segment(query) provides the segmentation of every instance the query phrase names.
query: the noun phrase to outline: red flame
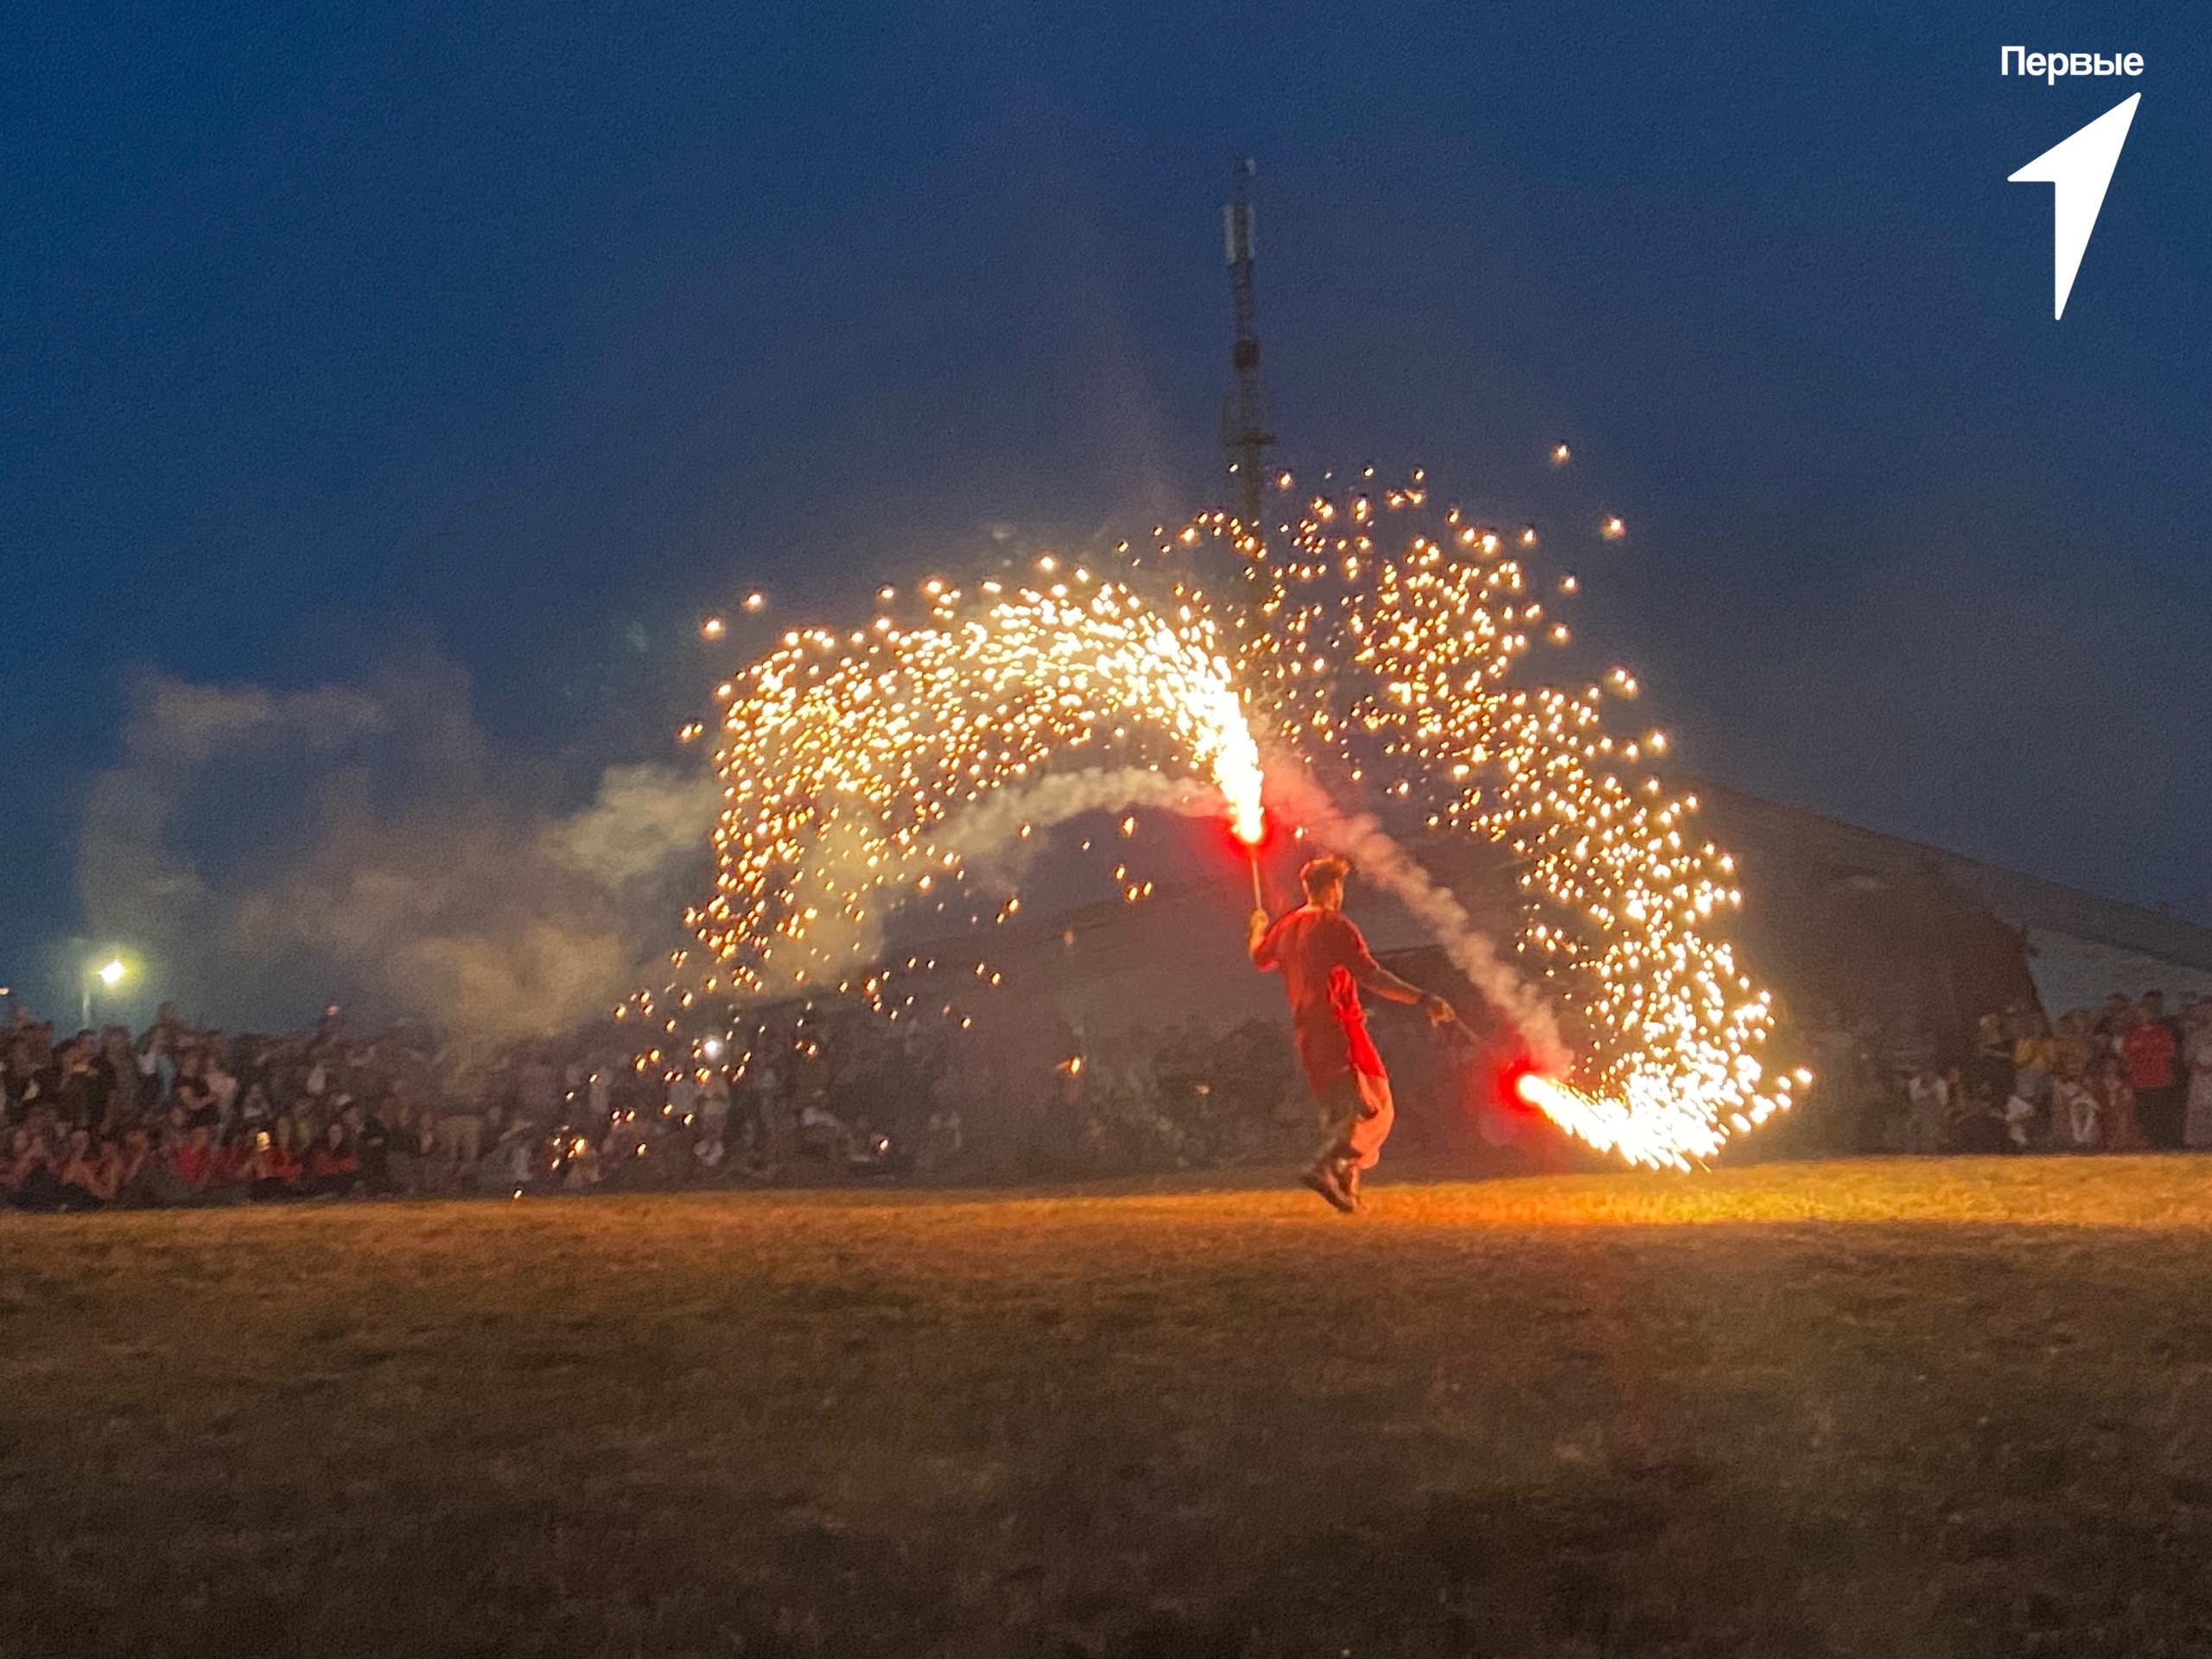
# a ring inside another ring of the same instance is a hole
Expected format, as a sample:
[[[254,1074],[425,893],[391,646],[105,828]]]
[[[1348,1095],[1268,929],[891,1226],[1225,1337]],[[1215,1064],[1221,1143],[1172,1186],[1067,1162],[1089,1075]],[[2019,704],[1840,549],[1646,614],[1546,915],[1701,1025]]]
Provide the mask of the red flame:
[[[1540,1109],[1532,1094],[1531,1079],[1541,1077],[1541,1070],[1530,1054],[1517,1042],[1498,1062],[1493,1074],[1493,1098],[1502,1109],[1510,1113],[1526,1113]]]

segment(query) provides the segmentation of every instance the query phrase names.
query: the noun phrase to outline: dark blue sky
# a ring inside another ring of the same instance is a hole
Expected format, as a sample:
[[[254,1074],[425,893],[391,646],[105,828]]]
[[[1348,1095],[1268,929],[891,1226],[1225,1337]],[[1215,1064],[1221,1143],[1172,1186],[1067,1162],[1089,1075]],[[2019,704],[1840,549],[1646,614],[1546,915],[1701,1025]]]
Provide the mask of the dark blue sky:
[[[690,625],[756,584],[791,607],[987,546],[991,525],[1089,531],[1205,499],[1227,350],[1217,200],[1232,150],[1261,157],[1261,308],[1277,418],[1291,461],[1427,465],[1448,494],[1575,531],[1617,506],[1633,534],[1586,556],[1592,626],[1641,673],[1693,767],[1746,787],[2121,896],[2212,915],[2212,36],[2201,10],[2163,5],[1268,5],[1135,9],[601,7],[518,5],[14,8],[0,23],[0,550],[8,744],[0,762],[0,978],[27,978],[79,922],[73,865],[85,789],[113,756],[130,685],[146,671],[286,688],[361,679],[394,653],[442,652],[468,671],[493,742],[523,755],[654,758],[705,669]],[[2144,100],[2063,322],[2050,319],[2050,191],[2005,175],[2133,91]],[[2144,54],[2140,79],[2026,84],[1997,75],[2000,45]],[[1537,464],[1555,435],[1577,447],[1572,488]]]

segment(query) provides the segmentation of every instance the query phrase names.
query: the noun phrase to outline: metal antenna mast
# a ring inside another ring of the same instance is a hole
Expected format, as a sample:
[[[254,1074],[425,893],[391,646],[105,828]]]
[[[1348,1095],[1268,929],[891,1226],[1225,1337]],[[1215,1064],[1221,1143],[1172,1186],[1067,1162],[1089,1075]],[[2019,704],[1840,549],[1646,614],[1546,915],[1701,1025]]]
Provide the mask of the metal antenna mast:
[[[1230,474],[1237,480],[1240,518],[1249,537],[1262,538],[1263,451],[1276,440],[1268,429],[1267,403],[1260,376],[1260,344],[1256,332],[1253,271],[1254,211],[1249,195],[1257,165],[1248,156],[1231,162],[1230,197],[1224,208],[1225,250],[1230,280],[1234,328],[1232,352],[1233,385],[1221,408],[1222,441]]]

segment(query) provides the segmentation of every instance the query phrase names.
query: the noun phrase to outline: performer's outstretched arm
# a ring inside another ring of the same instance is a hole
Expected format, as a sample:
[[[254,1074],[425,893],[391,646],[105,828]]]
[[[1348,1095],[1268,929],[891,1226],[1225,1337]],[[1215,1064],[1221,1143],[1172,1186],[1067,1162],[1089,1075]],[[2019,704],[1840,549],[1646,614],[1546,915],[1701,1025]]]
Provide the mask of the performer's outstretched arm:
[[[1356,973],[1361,986],[1382,998],[1403,1004],[1421,1006],[1433,1024],[1441,1025],[1456,1020],[1457,1015],[1448,1001],[1440,995],[1422,990],[1388,970],[1370,956],[1364,957]]]

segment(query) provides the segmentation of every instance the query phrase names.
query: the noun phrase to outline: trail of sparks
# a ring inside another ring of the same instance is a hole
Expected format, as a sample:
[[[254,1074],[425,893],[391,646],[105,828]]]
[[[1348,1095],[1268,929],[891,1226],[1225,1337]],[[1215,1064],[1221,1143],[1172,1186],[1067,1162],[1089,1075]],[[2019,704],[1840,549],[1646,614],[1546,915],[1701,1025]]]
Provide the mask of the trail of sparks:
[[[874,922],[905,899],[959,887],[968,861],[956,834],[959,813],[998,789],[1044,780],[1056,758],[1086,749],[1114,760],[1184,766],[1214,781],[1240,830],[1258,834],[1260,761],[1210,619],[1185,605],[1169,615],[1149,610],[1141,596],[1079,567],[1042,587],[926,585],[927,618],[910,626],[885,613],[849,635],[796,632],[732,685],[718,760],[726,803],[714,837],[720,863],[715,897],[690,921],[720,968],[701,988],[746,996],[836,983],[880,944]],[[861,988],[873,1000],[880,981],[870,975]]]
[[[1755,1054],[1771,1027],[1770,998],[1739,971],[1713,918],[1742,902],[1731,856],[1689,831],[1695,798],[1669,794],[1647,766],[1665,740],[1609,734],[1604,703],[1637,690],[1625,670],[1579,691],[1516,683],[1516,668],[1539,646],[1569,643],[1522,561],[1535,531],[1509,537],[1449,512],[1388,553],[1376,545],[1379,515],[1425,521],[1427,493],[1418,474],[1407,487],[1312,496],[1277,552],[1221,513],[1205,517],[1158,543],[1163,563],[1224,546],[1237,558],[1246,592],[1224,604],[1187,577],[1155,607],[1132,583],[1040,558],[1035,583],[925,584],[923,620],[906,625],[887,612],[852,632],[795,632],[727,686],[716,761],[724,785],[715,893],[690,920],[704,950],[690,988],[632,1001],[672,1045],[696,996],[741,1001],[816,988],[850,992],[896,1017],[878,954],[883,918],[903,906],[973,899],[960,823],[989,795],[1065,781],[1070,768],[1113,766],[1208,780],[1248,844],[1260,835],[1262,748],[1447,836],[1482,837],[1516,855],[1523,915],[1516,948],[1556,1004],[1585,1058],[1576,1080],[1533,1075],[1520,1092],[1563,1128],[1635,1164],[1686,1167],[1789,1105],[1792,1077],[1768,1074]],[[1008,894],[990,918],[1004,923],[1020,906]]]

